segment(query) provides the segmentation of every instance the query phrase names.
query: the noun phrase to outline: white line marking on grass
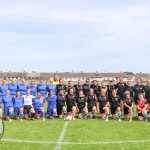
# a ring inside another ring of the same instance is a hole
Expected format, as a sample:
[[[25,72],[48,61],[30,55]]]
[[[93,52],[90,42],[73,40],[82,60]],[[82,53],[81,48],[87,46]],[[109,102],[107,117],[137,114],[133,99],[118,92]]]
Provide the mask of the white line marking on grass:
[[[69,123],[69,121],[66,121],[62,130],[60,134],[60,136],[58,140],[57,139],[57,144],[54,150],[60,150],[61,149],[61,145],[65,135],[66,129]]]
[[[55,144],[59,145],[59,149],[61,146],[62,145],[96,145],[105,144],[103,145],[116,144],[131,143],[145,143],[150,142],[150,140],[132,140],[128,141],[130,140],[126,141],[118,141],[102,142],[62,142],[56,141],[58,142],[43,141],[33,141],[25,140],[9,139],[1,139],[0,142],[9,142],[24,143],[39,144]]]

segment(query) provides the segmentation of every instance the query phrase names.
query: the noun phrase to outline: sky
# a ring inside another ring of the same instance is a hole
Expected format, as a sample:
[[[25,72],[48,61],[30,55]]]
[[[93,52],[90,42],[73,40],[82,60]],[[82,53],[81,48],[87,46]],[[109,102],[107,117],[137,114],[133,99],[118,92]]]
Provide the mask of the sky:
[[[81,71],[86,72],[112,72],[129,71],[137,73],[140,72],[150,72],[149,63],[150,65],[150,0],[126,0],[122,1],[118,0],[70,0],[6,0],[0,0],[0,70],[5,71],[21,72],[23,71],[30,72],[34,71],[39,72],[72,72],[70,71],[79,72]]]

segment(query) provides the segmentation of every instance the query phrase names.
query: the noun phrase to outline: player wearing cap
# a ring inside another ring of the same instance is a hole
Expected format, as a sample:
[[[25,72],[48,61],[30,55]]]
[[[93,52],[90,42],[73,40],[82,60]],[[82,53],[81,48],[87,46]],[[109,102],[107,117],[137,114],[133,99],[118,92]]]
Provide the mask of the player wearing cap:
[[[37,85],[35,85],[35,81],[33,80],[29,83],[31,84],[27,87],[30,89],[30,94],[34,96],[36,96],[37,90]]]
[[[90,89],[89,94],[90,95],[86,96],[86,100],[88,105],[88,110],[90,118],[91,118],[95,119],[96,115],[96,110],[97,102],[97,98],[95,94],[94,95],[94,90],[92,89]]]
[[[11,96],[15,96],[16,94],[17,89],[18,91],[18,83],[17,85],[16,80],[17,79],[13,78],[11,79],[11,83],[8,84],[8,89],[10,90],[10,94]]]
[[[83,91],[83,87],[81,79],[80,81],[79,79],[77,85],[74,86],[76,90],[76,95],[79,95],[79,93],[82,89]]]
[[[88,78],[87,77],[86,82],[87,83],[83,84],[83,91],[85,96],[88,96],[89,94],[89,92],[91,88],[90,83],[90,79]]]
[[[33,106],[35,111],[35,115],[37,119],[41,116],[42,116],[42,120],[45,121],[45,114],[43,104],[44,106],[44,99],[39,91],[37,94],[37,97],[33,98],[32,101]]]
[[[118,117],[118,121],[121,122],[121,110],[120,105],[119,101],[120,103],[120,98],[117,94],[116,90],[113,90],[112,93],[112,98],[110,100],[110,104],[111,108],[110,108],[113,119],[117,119],[115,118]]]
[[[91,87],[94,91],[94,95],[95,93],[98,98],[100,95],[100,86],[98,85],[98,81],[96,80],[94,80],[92,85],[91,86]]]
[[[50,118],[50,119],[54,119],[54,118],[57,114],[56,106],[57,96],[55,95],[53,90],[52,89],[49,93],[49,95],[45,100],[45,102],[48,102],[47,113]]]
[[[87,103],[87,102],[82,90],[80,90],[78,96],[76,98],[76,105],[78,112],[79,117],[81,120],[82,116],[83,115],[84,115],[84,119],[87,119],[88,114]]]
[[[4,115],[6,119],[6,120],[10,120],[11,122],[13,111],[14,111],[13,108],[13,98],[10,94],[10,90],[6,90],[6,96],[3,96],[1,100],[1,101],[4,105]]]
[[[21,83],[17,85],[19,86],[17,87],[21,94],[21,95],[25,95],[26,93],[27,88],[28,90],[28,86],[25,82],[25,79],[23,78],[21,79]]]
[[[48,93],[49,94],[51,90],[53,90],[55,95],[56,95],[56,84],[53,84],[53,78],[50,78],[49,82],[51,83],[47,85],[46,89]]]
[[[14,113],[16,120],[19,120],[19,118],[21,122],[22,121],[23,115],[23,108],[24,100],[22,96],[21,98],[21,93],[22,92],[18,91],[17,90],[16,95],[13,99],[12,102],[13,100]]]
[[[70,88],[67,95],[66,96],[66,102],[67,108],[68,116],[71,117],[72,120],[75,120],[76,104],[76,97],[74,93],[74,89],[72,88]]]
[[[101,116],[104,120],[104,117],[106,121],[108,121],[109,109],[109,100],[107,95],[106,94],[106,90],[105,89],[101,89],[101,93],[99,97],[97,103],[98,101],[98,106],[100,113],[100,118]]]
[[[35,99],[35,96],[31,95],[30,94],[30,89],[27,89],[26,91],[26,95],[24,95],[22,96],[24,100],[24,106],[23,111],[24,109],[24,114],[25,120],[28,120],[29,114],[30,112],[31,116],[31,120],[34,120],[35,111],[33,106],[32,105],[32,101],[34,97]]]
[[[116,84],[117,94],[120,98],[120,102],[119,100],[121,111],[122,111],[123,104],[124,94],[125,90],[126,92],[126,82],[125,84],[124,79],[125,78],[121,77],[119,78],[119,82]]]
[[[138,119],[140,120],[144,120],[145,118],[145,121],[148,121],[148,112],[149,114],[148,109],[148,103],[146,99],[144,97],[143,93],[139,93],[138,98],[139,96],[139,100],[137,102],[138,115]]]
[[[0,86],[0,95],[1,97],[6,95],[6,90],[8,89],[8,85],[6,83],[6,79],[4,79],[6,78],[2,79],[2,84]]]
[[[46,84],[44,83],[44,79],[42,77],[40,80],[40,84],[37,85],[37,92],[40,92],[44,98],[45,96],[46,98]]]
[[[123,103],[124,101],[124,115],[126,119],[130,119],[130,122],[132,122],[133,113],[134,99],[130,96],[130,92],[128,91],[125,92],[125,97]]]
[[[59,118],[65,117],[64,118],[65,120],[67,113],[65,102],[66,102],[66,97],[64,93],[64,90],[62,89],[60,89],[58,94],[57,97],[56,103],[57,105],[57,113]]]

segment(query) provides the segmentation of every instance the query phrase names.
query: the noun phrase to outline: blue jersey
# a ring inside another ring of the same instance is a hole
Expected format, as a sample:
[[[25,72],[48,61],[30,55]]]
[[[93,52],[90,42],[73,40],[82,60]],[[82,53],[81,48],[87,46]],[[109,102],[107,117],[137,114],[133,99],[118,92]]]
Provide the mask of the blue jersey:
[[[30,89],[30,94],[34,96],[36,96],[37,88],[36,84],[35,86],[31,86],[27,87]]]
[[[37,97],[32,100],[32,104],[33,104],[35,109],[40,109],[38,108],[43,107],[44,102],[44,98],[39,98]]]
[[[26,84],[18,84],[18,90],[20,91],[21,95],[26,95],[26,90],[28,89],[28,85]]]
[[[2,101],[4,104],[4,108],[11,107],[13,107],[13,99],[12,101],[13,97],[11,96],[4,96],[2,97]]]
[[[19,97],[18,99],[17,97],[12,99],[14,108],[18,108],[23,107],[24,100],[23,97]]]
[[[38,84],[37,87],[37,92],[40,92],[44,98],[45,96],[46,98],[46,84]]]
[[[48,84],[46,89],[48,93],[49,96],[49,92],[52,90],[53,90],[55,95],[56,93],[56,85],[54,84],[49,84],[49,86]]]
[[[52,97],[47,97],[46,100],[48,103],[48,108],[56,108],[56,104],[57,96],[55,95]]]
[[[10,91],[10,95],[14,96],[15,94],[16,96],[16,92],[18,88],[18,84],[14,84],[10,83],[9,85],[8,83],[8,88]]]
[[[7,84],[5,85],[0,85],[0,96],[6,96],[6,92],[8,89],[8,85]]]

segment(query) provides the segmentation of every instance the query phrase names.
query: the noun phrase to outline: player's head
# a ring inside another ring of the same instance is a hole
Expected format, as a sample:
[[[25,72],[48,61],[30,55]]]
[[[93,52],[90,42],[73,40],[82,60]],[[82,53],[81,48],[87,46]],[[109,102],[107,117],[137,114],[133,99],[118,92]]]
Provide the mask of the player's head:
[[[128,86],[131,86],[132,84],[130,80],[128,80],[127,83]]]
[[[22,85],[23,84],[25,84],[25,79],[23,77],[21,80]]]
[[[63,84],[63,79],[61,77],[59,80],[59,84]]]
[[[150,79],[147,80],[147,85],[150,86]]]
[[[99,81],[95,80],[93,81],[94,85],[97,85],[99,83],[97,82]]]
[[[50,93],[49,91],[50,96],[53,96],[54,94],[54,90],[50,90]]]
[[[9,96],[10,94],[10,90],[6,90],[6,95]]]
[[[124,78],[122,77],[123,76],[119,77],[119,82],[122,83],[124,82]]]
[[[40,98],[42,96],[40,92],[37,92],[37,97]]]
[[[40,83],[43,84],[44,82],[44,78],[40,78]]]
[[[59,94],[62,95],[64,95],[64,90],[62,88],[60,91],[59,89]]]
[[[109,83],[110,86],[113,86],[114,84],[115,83],[111,80]]]
[[[30,95],[30,89],[27,89],[26,91],[26,95]]]
[[[101,89],[101,95],[106,95],[106,89]]]
[[[5,85],[6,85],[6,78],[3,78],[2,80],[2,84]]]
[[[83,96],[83,90],[80,90],[79,92],[79,96]]]
[[[144,98],[144,94],[143,93],[139,93],[138,96],[139,100],[143,100]]]
[[[33,79],[30,83],[31,86],[34,86],[35,85],[35,81]]]
[[[16,81],[16,79],[14,78],[13,79],[12,77],[11,82],[13,85]]]
[[[93,95],[94,94],[94,90],[91,88],[89,92],[90,95]]]
[[[136,81],[136,82],[139,86],[142,82],[142,81],[139,77]]]
[[[59,81],[59,78],[57,74],[55,74],[54,77],[54,81]]]
[[[101,84],[101,87],[106,87],[106,82],[103,81]]]
[[[86,82],[87,85],[90,84],[90,79],[88,77],[85,82]]]
[[[69,89],[69,94],[73,95],[74,93],[74,89],[72,88]]]
[[[82,81],[80,80],[78,80],[78,85],[82,85]]]
[[[68,86],[72,87],[73,85],[73,81],[71,79],[68,83]]]
[[[20,97],[21,95],[20,91],[18,89],[16,92],[16,97]]]
[[[117,93],[115,89],[113,90],[112,91],[112,95],[115,96],[117,95]]]
[[[125,98],[128,98],[126,99],[130,98],[130,92],[129,91],[125,91]]]
[[[53,84],[53,80],[54,82],[53,78],[50,78],[49,80],[50,84]]]

